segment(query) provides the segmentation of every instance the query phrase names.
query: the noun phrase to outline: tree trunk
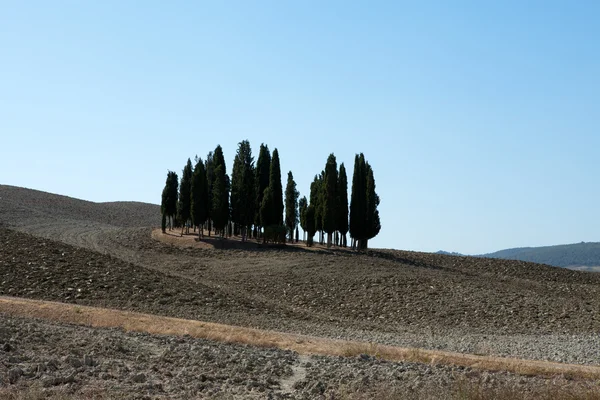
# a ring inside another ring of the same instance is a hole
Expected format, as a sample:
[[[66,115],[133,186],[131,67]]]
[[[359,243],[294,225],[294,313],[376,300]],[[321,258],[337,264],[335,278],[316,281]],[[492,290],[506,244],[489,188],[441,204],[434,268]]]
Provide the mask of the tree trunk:
[[[332,245],[332,235],[333,237],[332,233],[327,233],[327,248],[330,248]]]

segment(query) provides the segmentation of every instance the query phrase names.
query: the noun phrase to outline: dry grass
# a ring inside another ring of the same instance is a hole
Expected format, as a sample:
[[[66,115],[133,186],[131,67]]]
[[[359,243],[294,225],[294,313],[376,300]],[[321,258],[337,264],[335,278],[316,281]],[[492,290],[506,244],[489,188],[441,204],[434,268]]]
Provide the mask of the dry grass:
[[[495,357],[401,347],[387,346],[371,343],[336,340],[211,323],[116,310],[44,301],[5,297],[0,297],[0,312],[8,315],[38,318],[53,321],[96,327],[116,327],[131,331],[146,332],[151,334],[170,335],[186,335],[229,343],[238,343],[264,347],[273,347],[295,351],[301,354],[314,354],[338,356],[354,356],[363,354],[391,361],[407,361],[431,364],[455,365],[490,371],[506,371],[522,375],[550,377],[560,375],[576,379],[587,379],[600,380],[600,366],[566,364],[540,361]]]

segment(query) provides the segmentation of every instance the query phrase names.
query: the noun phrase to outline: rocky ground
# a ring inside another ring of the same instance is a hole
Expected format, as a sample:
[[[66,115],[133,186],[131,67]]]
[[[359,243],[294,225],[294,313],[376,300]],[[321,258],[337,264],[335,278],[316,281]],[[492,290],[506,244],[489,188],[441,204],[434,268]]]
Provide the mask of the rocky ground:
[[[312,335],[472,353],[600,365],[600,275],[513,261],[483,259],[389,250],[373,250],[365,254],[323,249],[308,251],[302,248],[266,249],[253,246],[223,250],[211,248],[183,248],[153,240],[150,227],[158,225],[158,206],[137,203],[92,203],[30,190],[0,185],[0,294],[122,309]],[[352,372],[358,360],[335,361],[314,359],[303,371],[310,377],[334,365],[332,374],[342,373],[342,363]],[[298,384],[291,393],[298,398],[313,390]],[[336,384],[352,392],[358,384],[351,379],[346,383],[343,379]],[[298,368],[298,355],[288,355],[291,363],[288,368]],[[280,393],[275,384],[258,393]],[[4,383],[12,364],[6,364]],[[320,365],[314,372],[311,365]]]
[[[504,373],[490,373],[455,367],[381,361],[364,355],[350,358],[317,356],[301,356],[294,352],[241,345],[225,344],[186,337],[155,336],[112,329],[97,329],[57,324],[26,319],[3,317],[0,332],[0,397],[26,392],[37,393],[38,398],[46,398],[53,394],[75,398],[187,399],[191,398],[322,399],[360,398],[369,393],[377,398],[457,398],[476,387],[478,391],[512,391],[516,387],[521,394],[552,390],[573,391],[587,389],[590,384],[561,378],[547,379],[520,376]]]

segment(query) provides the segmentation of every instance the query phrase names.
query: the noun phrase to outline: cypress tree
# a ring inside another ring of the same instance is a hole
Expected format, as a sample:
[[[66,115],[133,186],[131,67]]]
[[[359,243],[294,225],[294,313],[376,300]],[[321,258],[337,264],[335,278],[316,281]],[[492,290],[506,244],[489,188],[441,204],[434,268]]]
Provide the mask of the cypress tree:
[[[375,191],[375,182],[372,169],[368,162],[366,164],[366,218],[364,244],[361,245],[365,250],[368,245],[368,240],[372,239],[380,232],[381,226],[378,208],[381,200]]]
[[[222,147],[218,144],[214,151],[212,160],[215,178],[214,176],[215,183],[213,183],[213,203],[217,197],[218,197],[218,205],[213,204],[212,208],[213,212],[217,209],[219,214],[218,218],[224,218],[223,224],[220,229],[215,226],[215,230],[224,230],[227,226],[227,222],[229,221],[230,211],[229,197],[230,189],[230,179],[226,172],[226,165],[223,153]],[[216,183],[217,179],[222,179],[223,187],[219,189],[219,196],[214,195],[214,186]],[[223,176],[218,176],[216,171],[218,167],[222,167]],[[215,224],[214,219],[213,215],[213,224]]]
[[[366,179],[365,168],[366,170],[364,155],[361,153],[360,155],[356,155],[355,160],[350,208],[350,233],[353,239],[353,249],[357,247],[361,248],[361,240],[364,241],[366,234]]]
[[[272,224],[282,226],[283,224],[283,213],[284,211],[283,194],[281,179],[280,163],[278,150],[274,149],[272,156],[269,180],[269,186],[271,190],[273,198],[273,210],[275,218]]]
[[[227,194],[226,189],[226,178],[223,165],[218,165],[213,172],[215,173],[213,187],[212,216],[213,226],[216,232],[220,232],[221,236],[224,237],[225,230],[228,220],[228,202],[226,198]]]
[[[166,223],[167,215],[166,213],[168,197],[168,188],[169,190],[168,182],[169,184],[168,179],[167,179],[161,195],[161,208],[162,220],[163,222],[161,224],[163,233],[165,233],[166,229]]]
[[[214,170],[213,153],[212,151],[208,153],[205,163],[206,177],[207,183],[208,201],[207,208],[208,212],[207,219],[207,224],[208,236],[211,237],[212,223],[213,197],[214,175],[215,177]]]
[[[329,155],[326,165],[324,178],[323,197],[323,202],[322,207],[323,211],[322,216],[323,221],[322,224],[323,229],[327,234],[327,248],[331,247],[332,243],[332,236],[336,228],[337,222],[336,218],[337,214],[336,208],[337,204],[336,189],[338,184],[337,169],[337,162],[333,153]]]
[[[276,216],[274,212],[274,200],[272,188],[270,184],[265,190],[262,197],[263,197],[262,203],[260,209],[260,225],[266,228],[275,224]],[[266,242],[266,235],[263,235],[263,242]]]
[[[316,231],[315,222],[316,222],[315,207],[312,203],[306,208],[306,224],[307,242],[307,246],[310,247],[313,245],[313,238]]]
[[[263,226],[261,220],[261,207],[263,202],[263,198],[265,190],[269,185],[269,181],[271,164],[271,155],[267,145],[261,144],[255,170],[255,205],[256,204],[254,222],[255,226],[259,227],[257,233],[260,233],[260,227]]]
[[[231,194],[230,192],[231,218],[232,222],[236,224],[236,231],[238,230],[240,223],[240,209],[241,205],[240,202],[242,194],[242,190],[243,171],[242,160],[239,156],[240,149],[238,148],[236,155],[234,159],[232,172],[231,179]]]
[[[322,182],[323,182],[322,178],[323,172],[318,177],[316,174],[310,188],[310,205],[313,206],[314,224],[314,232],[321,232],[322,226]],[[321,243],[321,238],[319,235],[319,243]],[[307,215],[307,222],[309,217]]]
[[[172,171],[168,171],[167,177],[161,198],[161,210],[165,217],[169,219],[169,230],[173,229],[172,228],[172,222],[173,218],[176,214],[177,210],[178,190],[178,177],[176,173]]]
[[[179,187],[179,197],[177,205],[177,213],[178,219],[182,225],[182,236],[185,228],[188,229],[186,233],[190,233],[187,223],[191,215],[191,198],[192,164],[190,159],[188,158],[187,162],[182,172],[181,183]]]
[[[347,175],[344,163],[341,163],[339,170],[337,196],[337,218],[336,229],[341,233],[341,241],[340,245],[343,247],[347,246],[348,220],[349,216],[348,209],[348,188]]]
[[[246,140],[239,143],[238,148],[234,162],[231,187],[231,216],[232,220],[240,229],[242,236],[242,241],[245,241],[247,229],[251,227],[253,221],[255,216],[255,203],[254,162],[251,152],[250,143]]]
[[[209,212],[208,208],[209,204],[208,199],[208,188],[205,168],[201,159],[196,158],[196,163],[192,177],[191,198],[191,216],[193,225],[198,227],[198,238],[200,239],[203,235],[203,226],[207,219]]]
[[[307,231],[306,224],[306,210],[308,206],[306,195],[299,200],[299,206],[300,224],[301,227],[304,233]]]
[[[293,242],[294,229],[295,229],[298,223],[298,201],[299,193],[296,188],[296,184],[294,180],[293,175],[291,171],[289,171],[288,176],[285,195],[285,224],[288,230],[291,242]]]

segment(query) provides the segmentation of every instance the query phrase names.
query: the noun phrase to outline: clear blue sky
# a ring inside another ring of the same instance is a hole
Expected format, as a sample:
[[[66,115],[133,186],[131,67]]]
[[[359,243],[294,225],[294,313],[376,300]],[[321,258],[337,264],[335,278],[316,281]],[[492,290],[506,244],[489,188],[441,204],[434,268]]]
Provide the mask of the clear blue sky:
[[[312,177],[322,169],[330,152],[352,172],[355,153],[364,152],[375,172],[383,229],[372,246],[428,251],[445,250],[475,254],[510,247],[600,240],[600,1],[391,1],[387,2],[309,1],[172,2],[156,1],[60,1],[0,1],[0,183],[23,186],[95,201],[132,200],[158,203],[168,169],[180,172],[188,157],[202,156],[221,143],[230,172],[237,142],[248,138],[256,155],[261,141],[280,151],[283,177],[292,169],[302,195],[307,195]]]

